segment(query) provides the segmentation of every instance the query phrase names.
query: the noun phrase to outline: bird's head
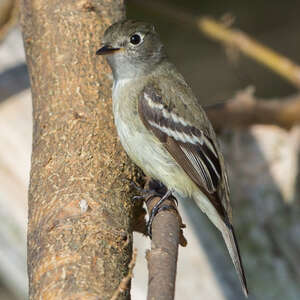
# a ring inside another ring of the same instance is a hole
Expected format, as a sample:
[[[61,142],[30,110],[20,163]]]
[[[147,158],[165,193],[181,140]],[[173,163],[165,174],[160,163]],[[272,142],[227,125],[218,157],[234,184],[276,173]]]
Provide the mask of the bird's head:
[[[112,24],[105,32],[102,41],[102,47],[95,53],[98,55],[105,55],[110,66],[115,80],[132,78],[146,74],[152,70],[160,61],[166,57],[163,46],[153,25],[143,22],[127,20]]]

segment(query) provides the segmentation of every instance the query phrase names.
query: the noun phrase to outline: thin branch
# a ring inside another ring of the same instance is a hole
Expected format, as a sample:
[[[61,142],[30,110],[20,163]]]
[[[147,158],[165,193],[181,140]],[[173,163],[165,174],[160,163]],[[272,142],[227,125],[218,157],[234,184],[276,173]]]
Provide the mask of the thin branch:
[[[248,36],[247,34],[235,29],[230,28],[226,25],[220,22],[217,22],[211,18],[207,17],[199,17],[183,11],[176,7],[176,6],[156,1],[131,0],[136,4],[141,5],[149,10],[155,11],[155,12],[165,16],[179,24],[197,28],[203,33],[213,39],[235,47],[243,53],[269,68],[274,72],[278,74],[290,82],[298,88],[300,88],[300,67],[288,58],[261,44]]]
[[[197,26],[201,31],[211,38],[222,42],[228,45],[233,46],[240,50],[244,54],[263,64],[284,78],[288,80],[297,87],[300,88],[300,67],[288,58],[261,44],[257,41],[251,38],[246,34],[238,30],[226,27],[225,25],[212,19],[207,17],[197,18]]]
[[[224,103],[205,107],[205,110],[215,129],[219,130],[225,127],[228,128],[247,127],[254,124],[263,124],[276,125],[288,129],[297,124],[300,123],[300,93],[284,99],[275,99],[266,101],[257,99],[254,97],[254,88],[249,88],[245,90],[238,92],[234,98]]]
[[[1,21],[3,21],[3,23],[0,22],[0,43],[4,40],[11,28],[15,26],[18,22],[19,7],[18,2],[19,1],[14,0],[8,1],[7,1],[3,3],[9,2],[6,10],[5,8],[1,13]]]
[[[147,256],[149,274],[148,281],[148,293],[147,300],[153,299],[157,300],[161,299],[166,300],[170,300],[174,299],[178,249],[179,243],[184,247],[187,243],[182,233],[183,225],[173,197],[169,197],[160,207],[162,208],[154,218],[152,226],[152,237],[151,250],[147,251],[146,258]],[[146,202],[148,211],[150,213],[155,205],[161,198],[156,196],[155,198],[151,198]],[[168,209],[162,209],[167,206],[172,207]]]
[[[132,277],[133,277],[133,270],[136,263],[137,251],[137,249],[134,249],[133,252],[132,258],[129,264],[128,268],[129,268],[127,276],[122,279],[119,286],[112,297],[111,300],[116,300],[118,299],[120,294],[125,292],[128,288],[128,286]]]

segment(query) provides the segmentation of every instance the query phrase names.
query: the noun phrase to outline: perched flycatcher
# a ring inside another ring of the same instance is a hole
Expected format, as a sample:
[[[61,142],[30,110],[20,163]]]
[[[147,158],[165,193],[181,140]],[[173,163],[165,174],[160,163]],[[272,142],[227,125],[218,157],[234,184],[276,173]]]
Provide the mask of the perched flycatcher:
[[[163,183],[178,200],[188,197],[193,199],[201,209],[221,232],[242,285],[244,293],[248,294],[247,286],[240,255],[232,224],[232,217],[229,199],[229,189],[224,160],[219,148],[216,135],[199,102],[182,76],[168,59],[163,46],[153,25],[142,22],[127,20],[111,25],[106,31],[103,38],[103,47],[97,51],[96,55],[105,55],[112,70],[114,81],[112,92],[114,117],[116,126],[121,143],[132,160],[149,176]]]

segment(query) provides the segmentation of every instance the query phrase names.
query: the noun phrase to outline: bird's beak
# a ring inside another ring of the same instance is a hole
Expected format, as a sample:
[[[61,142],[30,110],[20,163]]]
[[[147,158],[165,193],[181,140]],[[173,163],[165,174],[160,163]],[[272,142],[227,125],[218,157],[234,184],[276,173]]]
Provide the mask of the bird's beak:
[[[107,55],[112,54],[122,49],[120,48],[113,48],[112,46],[106,45],[104,46],[98,50],[96,51],[96,55]]]

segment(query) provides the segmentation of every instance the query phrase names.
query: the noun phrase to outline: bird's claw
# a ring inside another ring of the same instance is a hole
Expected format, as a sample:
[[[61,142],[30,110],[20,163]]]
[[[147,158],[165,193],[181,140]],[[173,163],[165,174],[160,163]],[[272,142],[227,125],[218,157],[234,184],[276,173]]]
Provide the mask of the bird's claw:
[[[152,189],[144,189],[139,186],[134,182],[131,182],[131,185],[142,195],[137,195],[132,198],[133,201],[142,200],[146,200],[148,201],[154,197],[158,196],[162,196],[154,190]]]
[[[152,239],[152,225],[154,218],[157,214],[159,211],[169,209],[169,205],[167,205],[161,206],[163,202],[167,199],[172,195],[172,191],[170,190],[168,190],[165,194],[155,205],[151,211],[148,222],[147,223],[147,232],[150,238]],[[146,200],[147,202],[151,200],[153,197],[162,195],[155,195],[151,195],[151,197]],[[176,202],[177,204],[177,199]]]
[[[131,185],[142,195],[137,195],[132,198],[133,201],[141,200],[145,200],[146,204],[150,201],[155,197],[161,197],[161,199],[156,203],[152,209],[150,214],[149,219],[146,225],[147,229],[147,233],[152,240],[152,225],[154,218],[160,211],[172,209],[177,209],[173,207],[175,206],[167,205],[162,205],[164,201],[168,199],[172,194],[173,190],[167,190],[165,186],[161,183],[158,181],[152,180],[149,185],[149,189],[144,189],[139,186],[134,182],[131,182]],[[175,202],[176,206],[178,206],[178,201],[177,199],[173,197],[173,201]]]

